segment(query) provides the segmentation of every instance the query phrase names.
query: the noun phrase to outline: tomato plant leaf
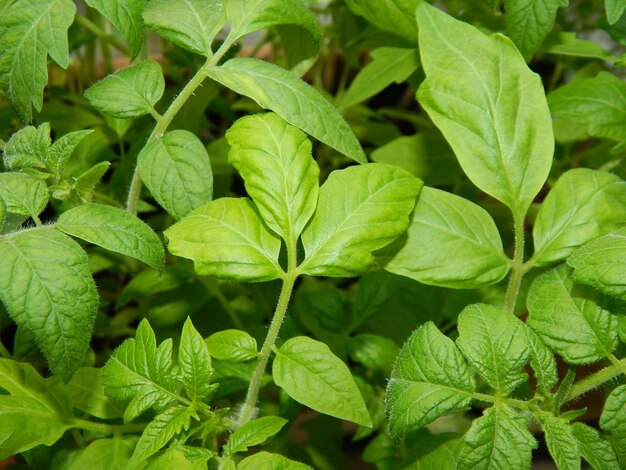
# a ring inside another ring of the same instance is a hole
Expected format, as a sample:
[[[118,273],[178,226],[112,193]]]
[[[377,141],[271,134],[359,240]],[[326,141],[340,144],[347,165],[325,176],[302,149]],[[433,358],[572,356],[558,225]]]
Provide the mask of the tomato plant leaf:
[[[610,470],[618,468],[620,466],[616,455],[608,441],[602,438],[597,430],[580,422],[575,422],[571,428],[572,432],[579,444],[581,453],[584,459],[591,464],[592,467],[597,470]]]
[[[229,161],[243,177],[247,192],[254,202],[266,225],[286,240],[297,240],[315,210],[319,189],[319,167],[311,155],[311,143],[303,132],[287,123],[275,114],[269,114],[249,116],[240,119],[225,133],[230,146]]]
[[[247,457],[237,464],[237,470],[309,470],[312,468],[302,463],[291,460],[279,454],[270,453],[263,451]]]
[[[537,391],[545,396],[549,396],[558,381],[557,366],[553,352],[549,349],[538,335],[532,328],[525,326],[526,340],[530,350],[530,364],[533,370],[537,386]]]
[[[89,468],[91,470],[124,470],[128,468],[128,464],[134,448],[137,442],[137,437],[133,436],[119,436],[114,438],[97,439],[90,443],[70,465],[68,470],[81,470]]]
[[[295,400],[316,411],[365,426],[371,426],[371,420],[361,394],[346,364],[336,357],[325,344],[307,337],[300,336],[289,339],[277,350],[272,369],[273,381]]]
[[[104,78],[89,88],[84,95],[97,110],[104,114],[119,118],[132,118],[155,112],[153,106],[160,100],[164,91],[165,83],[161,67],[157,62],[150,60],[143,60],[120,70]]]
[[[277,66],[260,60],[248,58],[233,58],[221,66],[208,69],[209,77],[240,94],[250,97],[262,107],[273,111],[289,123],[356,161],[364,164],[367,160],[356,137],[341,115],[323,96],[292,73]]]
[[[300,268],[304,274],[338,277],[349,277],[357,275],[375,263],[372,252],[386,246],[408,228],[410,214],[423,184],[420,180],[399,168],[383,164],[372,163],[367,165],[355,166],[332,172],[321,188],[316,212],[302,236],[306,257]]]
[[[267,416],[252,420],[234,431],[230,436],[228,441],[224,448],[224,455],[231,455],[238,452],[245,452],[248,448],[262,443],[280,431],[288,421],[277,416]]]
[[[501,35],[486,36],[472,26],[456,20],[423,1],[417,11],[421,59],[427,78],[420,87],[416,97],[452,146],[463,169],[473,183],[482,190],[510,207],[515,214],[524,214],[546,180],[552,163],[554,144],[551,119],[540,78],[528,69],[522,57],[509,39]]]
[[[10,213],[26,215],[34,218],[38,216],[45,208],[48,203],[48,188],[45,182],[34,176],[25,173],[11,172],[0,173],[0,197],[4,202],[6,206],[6,211]]]
[[[623,14],[626,9],[626,3],[622,0],[604,0],[605,4],[607,21],[610,25],[614,25],[621,18]]]
[[[58,219],[54,227],[68,234],[115,252],[136,258],[157,269],[161,269],[164,264],[164,255],[163,246],[157,234],[146,224],[135,216],[119,208],[100,204],[90,203],[75,207],[63,213]]]
[[[213,391],[215,387],[211,382],[211,378],[213,374],[211,367],[211,358],[205,341],[195,328],[189,316],[184,324],[182,331],[178,355],[178,362],[181,373],[181,379],[187,395],[192,400],[201,400],[205,398]]]
[[[280,240],[264,226],[253,203],[248,198],[220,198],[195,210],[185,218],[168,229],[164,233],[169,242],[168,249],[172,254],[193,260],[196,271],[200,274],[213,276],[223,279],[255,281],[265,281],[280,278],[283,272],[277,260],[280,248]]]
[[[399,437],[422,428],[444,414],[462,410],[470,403],[476,384],[467,362],[452,340],[443,335],[432,322],[427,322],[412,334],[402,347],[397,359],[390,379],[388,383],[386,405],[390,431],[392,435]]]
[[[142,19],[142,12],[146,4],[145,0],[86,0],[86,3],[91,7],[96,9],[112,23],[118,31],[120,31],[130,46],[131,58],[137,57],[143,45],[144,37],[144,27]],[[153,2],[148,2],[149,5]]]
[[[112,164],[106,160],[95,165],[77,177],[74,183],[73,188],[81,202],[86,203],[91,202],[96,186],[100,183],[101,179]]]
[[[69,61],[67,30],[73,21],[76,10],[75,4],[70,0],[21,0],[9,3],[0,16],[0,73],[0,86],[9,102],[13,105],[23,120],[29,123],[32,119],[32,106],[40,112],[43,102],[43,90],[48,80],[47,65],[48,54],[61,68],[67,68]]]
[[[544,200],[536,218],[533,233],[535,252],[533,258],[540,264],[550,264],[564,259],[572,253],[574,249],[592,239],[605,234],[626,224],[626,207],[623,203],[626,198],[626,182],[616,175],[589,169],[579,168],[568,171],[562,175]]]
[[[495,223],[489,214],[479,206],[463,198],[441,190],[425,187],[421,192],[408,228],[406,240],[402,240],[402,246],[384,266],[387,271],[406,276],[426,284],[457,288],[474,288],[499,282],[508,273],[510,260],[504,253],[501,240]]]
[[[351,359],[355,362],[360,364],[373,371],[379,371],[388,376],[391,370],[399,351],[397,344],[391,339],[381,336],[373,334],[363,333],[349,338],[348,343],[348,349]]]
[[[103,419],[111,419],[118,418],[123,416],[124,410],[115,402],[109,397],[105,395],[101,368],[91,367],[81,367],[76,372],[67,385],[67,395],[70,397],[73,407],[87,414]]]
[[[32,169],[41,170],[45,173],[47,169],[47,162],[51,144],[50,131],[50,124],[46,122],[36,128],[32,126],[27,126],[14,133],[5,145],[3,149],[3,161],[7,169],[15,171],[19,170]]]
[[[347,0],[347,4],[352,11],[358,15],[363,17],[380,29],[394,33],[412,42],[417,42],[417,27],[415,21],[415,11],[420,0],[381,0],[374,2],[366,0]]]
[[[70,157],[80,142],[87,136],[93,132],[93,130],[84,130],[80,131],[70,132],[62,136],[54,142],[47,153],[44,159],[48,167],[54,176],[58,179],[62,178],[62,173]]]
[[[217,359],[240,362],[251,360],[257,357],[257,341],[248,333],[242,330],[230,329],[226,329],[215,333],[211,335],[205,340],[211,356]]]
[[[188,131],[182,130],[174,130],[144,147],[138,157],[138,165],[141,177],[143,181],[159,204],[178,221],[195,209],[211,201],[213,190],[213,177],[209,157],[205,148],[197,136]]]
[[[626,431],[626,385],[619,385],[610,393],[605,402],[603,411],[600,418],[600,427],[605,430],[610,431]]]
[[[562,418],[553,415],[549,413],[542,413],[541,423],[545,434],[545,438],[548,449],[559,470],[572,470],[579,469],[581,465],[580,458],[580,445],[573,432],[572,425]]]
[[[8,274],[0,277],[0,298],[15,322],[32,333],[47,360],[52,371],[68,381],[82,363],[89,344],[98,304],[98,296],[95,284],[91,276],[86,253],[70,237],[51,228],[24,230],[0,238],[0,256]]]

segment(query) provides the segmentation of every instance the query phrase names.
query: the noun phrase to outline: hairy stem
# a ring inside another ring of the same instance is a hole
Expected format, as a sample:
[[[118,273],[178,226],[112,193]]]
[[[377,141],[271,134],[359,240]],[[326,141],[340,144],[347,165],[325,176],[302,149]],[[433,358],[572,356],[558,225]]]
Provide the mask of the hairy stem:
[[[520,215],[519,211],[513,211],[515,242],[514,257],[511,263],[511,272],[505,297],[504,308],[514,314],[518,295],[523,277],[528,268],[524,263],[524,247],[525,243],[524,228],[524,215]]]
[[[147,423],[114,424],[100,423],[76,418],[69,423],[73,426],[81,429],[111,434],[128,433],[135,433],[143,431],[147,424]]]
[[[502,397],[496,396],[480,393],[472,393],[472,398],[476,400],[483,401],[491,403],[495,403],[497,402],[504,403],[510,406],[527,411],[530,411],[530,407],[528,402],[511,398]]]
[[[576,382],[572,387],[564,401],[564,403],[574,400],[585,393],[602,385],[620,374],[626,374],[626,358],[614,362],[609,366]]]

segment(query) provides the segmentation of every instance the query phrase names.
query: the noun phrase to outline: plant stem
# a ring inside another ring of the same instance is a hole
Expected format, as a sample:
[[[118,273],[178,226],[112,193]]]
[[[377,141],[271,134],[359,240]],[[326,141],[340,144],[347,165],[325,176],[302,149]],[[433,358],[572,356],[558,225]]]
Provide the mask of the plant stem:
[[[148,423],[115,424],[99,423],[76,418],[70,422],[71,426],[87,430],[112,434],[119,433],[135,433],[143,431]]]
[[[525,243],[524,228],[524,215],[520,215],[520,211],[513,211],[515,242],[514,257],[511,263],[511,272],[505,298],[504,308],[514,314],[517,300],[523,276],[528,269],[524,264],[524,247]]]
[[[83,16],[78,14],[76,17],[76,21],[83,26],[88,30],[94,34],[98,39],[105,42],[109,44],[126,56],[130,56],[130,50],[115,38],[109,35],[93,22],[87,18]]]
[[[479,393],[472,393],[472,398],[478,400],[493,403],[501,402],[514,407],[528,411],[530,411],[529,403],[525,401],[515,399]]]
[[[574,384],[564,401],[564,403],[571,401],[577,398],[587,392],[598,387],[622,373],[626,375],[626,357],[601,370],[582,379]]]

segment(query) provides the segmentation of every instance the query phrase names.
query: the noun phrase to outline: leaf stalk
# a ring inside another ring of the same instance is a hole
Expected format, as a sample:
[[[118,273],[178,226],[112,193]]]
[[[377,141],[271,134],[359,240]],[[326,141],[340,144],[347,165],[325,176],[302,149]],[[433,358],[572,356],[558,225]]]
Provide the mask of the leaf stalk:
[[[591,390],[595,389],[610,380],[621,374],[626,374],[626,358],[624,358],[607,367],[602,369],[597,372],[586,377],[575,383],[566,397],[564,403],[574,400]]]

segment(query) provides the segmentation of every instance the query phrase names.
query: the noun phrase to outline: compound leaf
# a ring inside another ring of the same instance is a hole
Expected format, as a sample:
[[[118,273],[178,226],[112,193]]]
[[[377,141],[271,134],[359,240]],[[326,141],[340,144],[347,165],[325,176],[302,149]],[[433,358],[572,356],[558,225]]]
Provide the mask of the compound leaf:
[[[180,367],[182,382],[188,397],[192,400],[201,400],[207,397],[214,388],[210,381],[213,373],[211,367],[211,358],[205,341],[195,328],[190,318],[187,318],[183,326],[180,343],[178,357],[178,363]]]
[[[571,428],[572,432],[579,444],[581,453],[584,459],[596,470],[610,470],[619,468],[619,463],[616,455],[610,443],[601,437],[597,430],[580,422],[575,422]]]
[[[224,455],[231,455],[238,452],[245,452],[248,448],[262,443],[272,436],[279,432],[288,421],[277,416],[267,416],[252,420],[234,431],[230,436],[227,443],[224,447]]]
[[[220,331],[211,335],[205,340],[211,356],[217,359],[231,361],[241,362],[250,360],[257,357],[257,342],[251,335],[244,331],[233,329],[229,329]]]
[[[112,23],[122,34],[130,46],[131,58],[135,58],[139,53],[143,45],[144,37],[144,28],[142,18],[142,12],[146,4],[145,0],[86,0],[86,3],[91,7],[96,9]],[[149,1],[148,5],[153,3]]]
[[[358,15],[363,17],[382,30],[388,31],[403,37],[413,43],[417,42],[417,26],[415,22],[415,10],[420,0],[379,0],[374,2],[369,0],[347,0],[347,4],[352,11]]]
[[[6,205],[6,211],[10,213],[25,215],[32,217],[37,217],[45,208],[48,203],[48,188],[45,182],[34,176],[25,173],[11,172],[0,173],[0,197]]]
[[[0,298],[15,322],[32,333],[47,360],[52,371],[68,381],[81,364],[88,347],[98,304],[97,290],[89,269],[87,255],[76,242],[66,235],[50,227],[16,232],[0,239],[0,254],[6,274],[0,277]]]
[[[545,438],[548,449],[559,470],[576,470],[581,468],[580,455],[580,445],[573,432],[572,426],[564,419],[548,413],[543,413],[543,418],[540,420],[545,434]]]

